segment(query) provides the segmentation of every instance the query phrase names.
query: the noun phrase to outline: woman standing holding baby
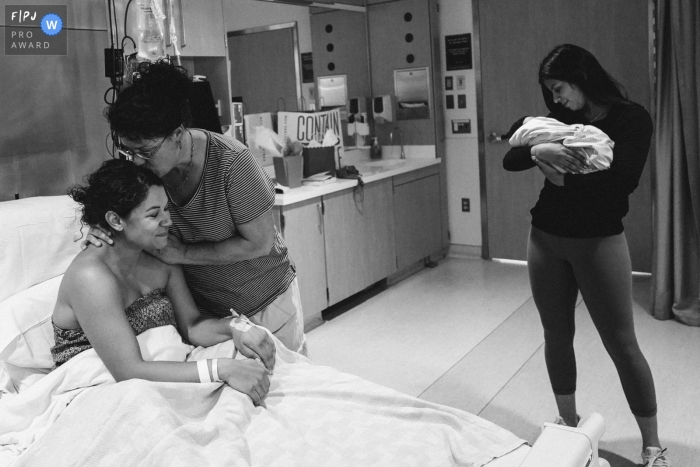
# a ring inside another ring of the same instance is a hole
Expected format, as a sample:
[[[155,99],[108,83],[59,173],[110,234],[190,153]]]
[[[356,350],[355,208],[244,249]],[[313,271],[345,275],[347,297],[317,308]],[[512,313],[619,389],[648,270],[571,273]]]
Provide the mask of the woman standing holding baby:
[[[587,165],[585,157],[560,143],[546,143],[512,148],[504,157],[503,165],[506,170],[517,171],[538,167],[546,177],[538,202],[532,210],[532,224],[528,248],[528,266],[533,296],[544,328],[546,364],[559,412],[557,423],[576,427],[579,419],[576,408],[576,366],[573,343],[575,330],[574,311],[579,290],[604,344],[616,367],[628,402],[642,434],[642,458],[646,467],[667,467],[671,465],[660,445],[657,426],[657,405],[653,378],[648,364],[638,345],[633,324],[631,265],[622,219],[629,212],[628,196],[636,189],[648,155],[652,133],[652,119],[644,108],[624,97],[617,82],[606,72],[591,53],[575,45],[566,44],[555,47],[544,59],[539,67],[539,83],[551,117],[563,123],[592,125],[604,132],[614,143],[614,155],[609,169],[583,175]],[[522,126],[522,118],[513,128]]]

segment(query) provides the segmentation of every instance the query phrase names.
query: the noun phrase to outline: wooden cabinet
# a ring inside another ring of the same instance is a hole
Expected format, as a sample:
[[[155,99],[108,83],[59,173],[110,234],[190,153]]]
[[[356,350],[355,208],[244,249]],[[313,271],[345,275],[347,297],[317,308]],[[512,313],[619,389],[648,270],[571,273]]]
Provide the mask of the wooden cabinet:
[[[394,242],[394,224],[392,220],[393,196],[391,178],[382,180],[351,189],[328,195],[324,197],[325,212],[324,216],[326,237],[326,264],[330,306],[393,274],[396,270],[396,258]]]
[[[401,270],[422,259],[441,250],[442,244],[442,228],[440,198],[440,187],[439,166],[432,166],[428,168],[394,177],[394,215],[397,267]]]
[[[327,294],[325,247],[324,238],[324,225],[322,201],[321,197],[288,206],[274,208],[279,217],[278,226],[281,230],[291,258],[295,265],[299,284],[300,292],[306,327],[313,327],[313,323],[321,321],[321,311],[328,307]]]
[[[426,168],[318,197],[297,203],[274,207],[275,221],[284,238],[296,268],[307,330],[322,323],[321,311],[441,250],[442,239],[439,165]]]

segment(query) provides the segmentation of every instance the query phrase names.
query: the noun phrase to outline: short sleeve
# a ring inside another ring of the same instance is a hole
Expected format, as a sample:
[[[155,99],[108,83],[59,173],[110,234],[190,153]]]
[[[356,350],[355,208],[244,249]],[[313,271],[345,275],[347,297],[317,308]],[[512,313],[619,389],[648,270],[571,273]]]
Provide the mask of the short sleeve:
[[[226,194],[232,218],[236,225],[245,224],[259,217],[271,209],[274,204],[275,196],[274,183],[256,160],[250,151],[246,148],[236,154],[225,176]]]

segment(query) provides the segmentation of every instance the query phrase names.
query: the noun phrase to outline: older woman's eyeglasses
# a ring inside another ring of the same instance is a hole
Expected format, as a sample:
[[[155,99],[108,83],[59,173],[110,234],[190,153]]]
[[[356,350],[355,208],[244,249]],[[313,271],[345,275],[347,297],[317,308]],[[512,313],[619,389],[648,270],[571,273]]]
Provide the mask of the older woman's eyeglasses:
[[[125,157],[128,161],[134,161],[135,158],[139,158],[143,160],[147,161],[154,157],[165,141],[168,136],[164,137],[162,141],[154,148],[148,151],[134,150],[123,145],[121,141],[120,137],[115,135],[113,139],[115,144],[115,147],[118,153]]]

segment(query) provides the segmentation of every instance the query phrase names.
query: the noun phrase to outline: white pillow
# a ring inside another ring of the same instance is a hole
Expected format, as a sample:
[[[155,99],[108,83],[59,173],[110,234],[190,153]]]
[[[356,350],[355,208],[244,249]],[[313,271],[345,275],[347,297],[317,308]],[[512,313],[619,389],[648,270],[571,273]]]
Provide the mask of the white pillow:
[[[54,363],[49,349],[54,345],[53,329],[51,319],[63,274],[21,291],[0,303],[0,361],[18,367],[40,369],[53,369]],[[10,374],[10,369],[6,368]]]
[[[0,285],[0,302],[13,295],[27,288],[64,273],[71,261],[80,251],[80,241],[76,241],[81,237],[79,220],[80,216],[79,205],[68,196],[35,197],[19,200],[0,202]]]
[[[26,368],[13,365],[0,361],[0,365],[4,374],[6,380],[3,388],[3,383],[0,379],[0,392],[4,390],[6,392],[10,394],[17,394],[25,390],[38,381],[52,370],[44,368],[39,369],[33,368]]]

